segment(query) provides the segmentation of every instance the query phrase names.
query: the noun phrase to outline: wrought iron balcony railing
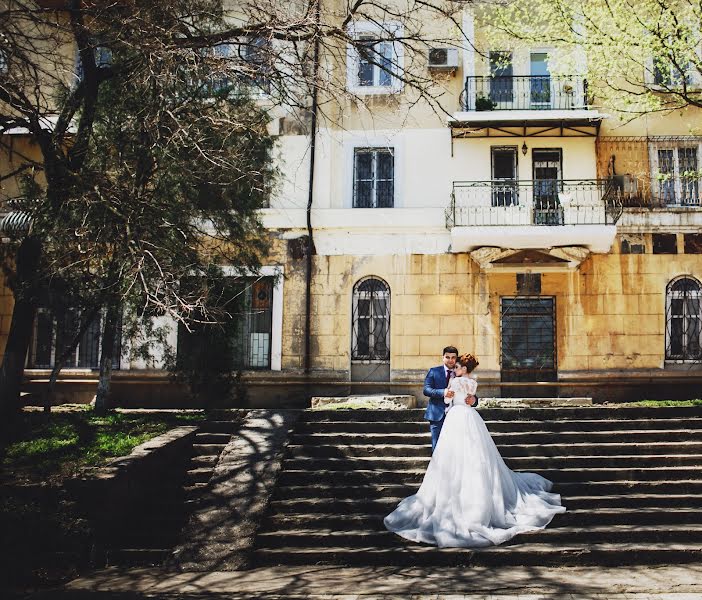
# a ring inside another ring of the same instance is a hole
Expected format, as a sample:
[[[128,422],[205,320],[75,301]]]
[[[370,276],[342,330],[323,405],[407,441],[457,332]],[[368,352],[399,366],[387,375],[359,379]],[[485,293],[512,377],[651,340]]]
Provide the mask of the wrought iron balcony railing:
[[[615,194],[621,198],[622,205],[626,208],[647,208],[654,209],[677,208],[702,208],[702,179],[698,176],[669,176],[665,175],[661,178],[641,176],[619,175],[612,178]]]
[[[446,211],[447,227],[466,226],[522,226],[607,225],[616,223],[622,212],[621,197],[615,193],[614,186],[610,180],[545,180],[527,181],[494,180],[478,182],[454,182],[450,206]]]
[[[587,109],[587,82],[583,76],[471,76],[466,79],[461,101],[462,110],[468,111],[517,110],[560,110]]]

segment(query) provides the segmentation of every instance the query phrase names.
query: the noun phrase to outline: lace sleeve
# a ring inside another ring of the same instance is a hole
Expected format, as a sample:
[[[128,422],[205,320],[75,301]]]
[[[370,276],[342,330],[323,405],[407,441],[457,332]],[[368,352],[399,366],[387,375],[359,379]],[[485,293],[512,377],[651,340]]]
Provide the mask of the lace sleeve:
[[[465,388],[468,395],[475,395],[477,390],[477,385],[478,385],[476,380],[471,378],[466,378]]]

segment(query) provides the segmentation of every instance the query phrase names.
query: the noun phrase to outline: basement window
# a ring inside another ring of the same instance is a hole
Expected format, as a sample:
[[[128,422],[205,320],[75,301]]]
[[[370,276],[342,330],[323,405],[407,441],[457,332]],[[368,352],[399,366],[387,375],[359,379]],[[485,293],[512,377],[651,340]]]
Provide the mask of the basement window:
[[[662,234],[652,234],[653,248],[653,254],[677,254],[677,234],[660,233]]]
[[[693,234],[684,234],[684,250],[685,254],[702,254],[702,234],[697,233]]]

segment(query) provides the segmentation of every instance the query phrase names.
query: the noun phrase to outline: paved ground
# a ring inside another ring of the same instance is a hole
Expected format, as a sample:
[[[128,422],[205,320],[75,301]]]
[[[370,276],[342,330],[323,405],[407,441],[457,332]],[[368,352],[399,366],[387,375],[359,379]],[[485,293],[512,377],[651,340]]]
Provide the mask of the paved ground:
[[[248,571],[174,573],[158,569],[103,570],[69,583],[65,588],[32,596],[32,600],[99,598],[122,599],[153,598],[193,599],[208,598],[267,598],[370,600],[374,599],[459,600],[702,600],[702,564],[676,566],[615,568],[556,568],[534,567],[416,569],[391,567],[360,568],[318,567],[278,567],[255,569]]]

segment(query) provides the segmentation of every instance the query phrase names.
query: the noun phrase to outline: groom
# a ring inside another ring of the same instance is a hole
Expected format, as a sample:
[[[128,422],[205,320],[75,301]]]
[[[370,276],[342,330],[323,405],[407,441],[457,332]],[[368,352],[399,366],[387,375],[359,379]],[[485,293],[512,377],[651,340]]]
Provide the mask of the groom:
[[[449,382],[454,375],[454,369],[458,355],[458,349],[452,346],[448,346],[443,349],[442,365],[430,369],[426,375],[423,392],[429,399],[424,418],[429,421],[432,440],[432,454],[436,446],[443,424],[446,411],[446,405],[444,398],[453,398],[454,392],[448,389]],[[476,396],[474,407],[479,403]]]

